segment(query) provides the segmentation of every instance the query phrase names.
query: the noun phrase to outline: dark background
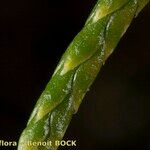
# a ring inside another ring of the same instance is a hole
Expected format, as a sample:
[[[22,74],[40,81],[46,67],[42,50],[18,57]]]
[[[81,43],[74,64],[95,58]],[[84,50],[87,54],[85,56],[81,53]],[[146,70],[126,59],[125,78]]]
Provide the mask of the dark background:
[[[95,0],[60,0],[53,2],[50,0],[4,0],[0,2],[0,139],[17,141],[22,131],[25,127],[26,123],[35,103],[49,80],[61,56],[73,38],[81,29],[91,9],[95,3]],[[150,10],[147,6],[138,17],[134,21],[114,52],[104,66],[85,98],[80,108],[78,113],[74,116],[65,136],[65,139],[77,140],[77,147],[71,148],[66,147],[64,148],[60,147],[59,149],[92,150],[138,150],[150,150],[150,62],[150,29]],[[5,148],[0,147],[0,150]]]

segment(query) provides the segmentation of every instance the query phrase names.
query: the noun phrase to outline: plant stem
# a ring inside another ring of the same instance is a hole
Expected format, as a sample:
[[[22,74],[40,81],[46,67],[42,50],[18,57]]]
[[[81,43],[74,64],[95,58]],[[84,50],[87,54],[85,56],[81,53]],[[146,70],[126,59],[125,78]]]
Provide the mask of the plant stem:
[[[142,9],[150,0],[98,0],[98,1],[87,20],[83,28],[77,35],[73,40],[62,57],[52,77],[39,99],[32,113],[27,125],[20,138],[18,150],[44,150],[48,149],[51,150],[55,150],[58,148],[54,143],[55,140],[61,140],[63,137],[69,124],[73,114],[77,112],[80,105],[86,93],[91,85],[95,79],[100,69],[117,45],[119,41],[126,31],[130,24],[132,20]],[[50,141],[53,143],[49,146],[33,145],[29,145],[29,141],[35,142]]]

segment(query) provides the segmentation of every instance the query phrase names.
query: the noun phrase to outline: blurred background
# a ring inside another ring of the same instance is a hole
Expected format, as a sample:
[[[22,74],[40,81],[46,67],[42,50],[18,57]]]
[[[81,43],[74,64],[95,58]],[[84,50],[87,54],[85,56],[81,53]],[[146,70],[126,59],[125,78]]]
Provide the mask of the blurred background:
[[[80,30],[84,24],[89,13],[97,0],[60,0],[56,1],[44,0],[6,0],[0,2],[0,140],[13,141],[17,141],[28,120],[30,114],[38,98],[42,92],[50,78],[61,56],[73,38]],[[148,5],[133,22],[126,34],[121,40],[115,51],[108,60],[84,99],[78,113],[73,118],[65,136],[64,139],[77,140],[77,147],[60,147],[59,150],[67,149],[80,150],[138,150],[150,150],[150,36],[150,10]],[[11,150],[17,148],[10,147]],[[1,150],[5,147],[0,147]],[[4,149],[10,149],[8,147]]]

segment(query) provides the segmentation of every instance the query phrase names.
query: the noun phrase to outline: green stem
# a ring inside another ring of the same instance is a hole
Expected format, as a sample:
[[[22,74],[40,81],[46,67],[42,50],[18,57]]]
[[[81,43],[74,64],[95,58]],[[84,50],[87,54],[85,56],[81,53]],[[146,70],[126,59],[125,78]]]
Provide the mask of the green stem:
[[[98,1],[86,22],[83,28],[73,40],[62,57],[52,77],[39,99],[32,113],[27,125],[20,138],[19,143],[18,150],[47,150],[45,149],[55,150],[58,148],[54,143],[55,140],[61,140],[63,137],[71,119],[73,114],[77,112],[83,98],[91,85],[95,79],[101,67],[105,62],[109,56],[113,51],[117,45],[119,41],[126,31],[130,24],[132,20],[150,0],[98,0]],[[53,145],[49,146],[31,145],[29,143],[30,141],[34,142],[51,141]]]

